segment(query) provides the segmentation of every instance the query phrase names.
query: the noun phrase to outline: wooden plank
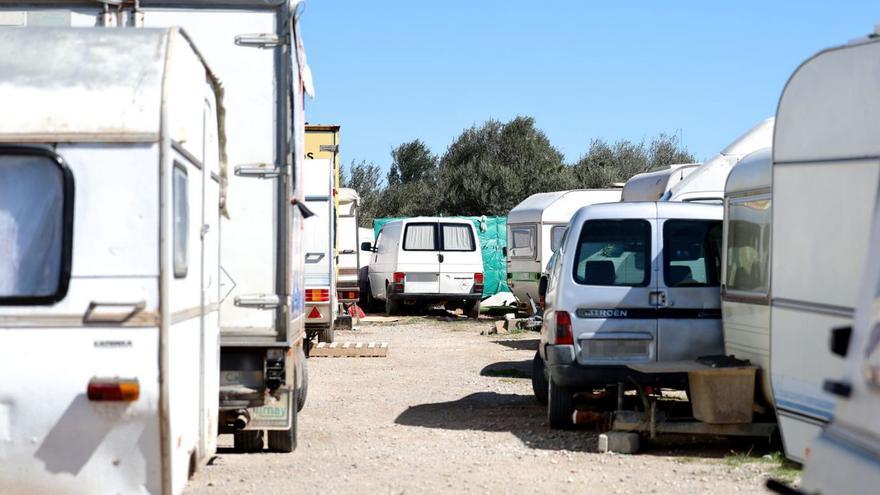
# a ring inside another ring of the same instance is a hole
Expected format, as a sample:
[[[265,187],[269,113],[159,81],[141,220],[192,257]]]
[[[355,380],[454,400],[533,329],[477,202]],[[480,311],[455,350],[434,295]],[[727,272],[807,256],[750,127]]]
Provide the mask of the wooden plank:
[[[346,342],[342,343],[336,342],[329,344],[322,342],[312,348],[309,353],[310,357],[386,357],[389,347],[388,342]]]

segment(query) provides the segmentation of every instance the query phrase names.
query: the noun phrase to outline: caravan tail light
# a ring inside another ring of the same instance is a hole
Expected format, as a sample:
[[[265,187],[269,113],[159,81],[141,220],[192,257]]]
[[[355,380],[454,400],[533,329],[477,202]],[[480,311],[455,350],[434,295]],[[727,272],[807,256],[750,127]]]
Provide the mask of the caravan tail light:
[[[478,293],[483,293],[484,278],[483,273],[474,273],[473,281],[474,280],[473,292]]]
[[[329,289],[305,289],[305,302],[329,302]]]
[[[130,402],[138,400],[139,396],[139,383],[137,379],[105,378],[99,378],[95,377],[89,381],[87,389],[87,396],[90,401],[125,401]]]
[[[355,300],[359,299],[359,290],[353,289],[344,289],[342,290],[338,290],[337,293],[338,299],[343,300]]]
[[[571,326],[571,318],[569,313],[564,311],[556,311],[555,315],[556,319],[556,324],[555,343],[558,345],[573,345],[573,338]]]
[[[405,272],[393,272],[393,284],[392,288],[393,292],[397,292],[401,293],[404,292],[405,282]]]

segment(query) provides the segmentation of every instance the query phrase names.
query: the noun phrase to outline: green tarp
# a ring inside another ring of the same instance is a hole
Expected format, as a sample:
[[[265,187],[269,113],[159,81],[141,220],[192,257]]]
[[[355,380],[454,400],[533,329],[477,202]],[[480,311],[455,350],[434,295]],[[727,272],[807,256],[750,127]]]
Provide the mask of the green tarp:
[[[470,220],[475,226],[477,230],[482,254],[484,270],[484,285],[483,296],[487,297],[500,292],[509,292],[510,290],[506,283],[506,261],[502,251],[506,244],[506,217],[477,217],[469,216],[467,217],[449,217]],[[374,235],[378,238],[378,233],[384,224],[390,221],[402,219],[403,218],[380,218],[374,220]]]

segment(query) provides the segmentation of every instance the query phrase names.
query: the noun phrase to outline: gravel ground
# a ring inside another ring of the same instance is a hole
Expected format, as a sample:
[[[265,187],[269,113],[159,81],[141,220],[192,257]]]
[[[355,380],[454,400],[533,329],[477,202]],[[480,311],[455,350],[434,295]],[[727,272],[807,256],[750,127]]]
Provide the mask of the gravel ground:
[[[187,487],[186,494],[279,493],[417,493],[430,492],[509,493],[766,493],[763,481],[779,467],[758,455],[730,457],[731,445],[719,441],[698,445],[682,442],[646,445],[638,455],[597,454],[597,433],[591,429],[557,432],[546,427],[545,410],[534,401],[528,376],[537,340],[535,333],[483,336],[479,332],[492,326],[488,320],[478,322],[426,317],[403,317],[399,323],[363,324],[357,331],[337,333],[339,341],[383,341],[391,344],[387,358],[312,358],[308,361],[310,380],[309,400],[299,417],[299,446],[293,454],[238,454],[231,451],[232,436],[221,435],[218,455],[210,465],[202,467]]]

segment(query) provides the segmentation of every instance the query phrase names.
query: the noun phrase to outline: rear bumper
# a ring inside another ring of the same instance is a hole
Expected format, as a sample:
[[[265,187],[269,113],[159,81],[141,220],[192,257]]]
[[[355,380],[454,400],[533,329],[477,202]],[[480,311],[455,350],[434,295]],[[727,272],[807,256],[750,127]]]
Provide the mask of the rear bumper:
[[[396,301],[435,302],[458,301],[479,301],[483,298],[481,293],[463,293],[459,294],[449,293],[391,293],[387,295],[391,300]]]
[[[543,354],[545,365],[553,382],[560,387],[575,390],[588,390],[618,383],[632,385],[634,380],[638,383],[682,389],[686,382],[686,375],[678,374],[658,374],[646,375],[635,371],[622,364],[584,365],[577,362],[573,345],[546,345]]]

